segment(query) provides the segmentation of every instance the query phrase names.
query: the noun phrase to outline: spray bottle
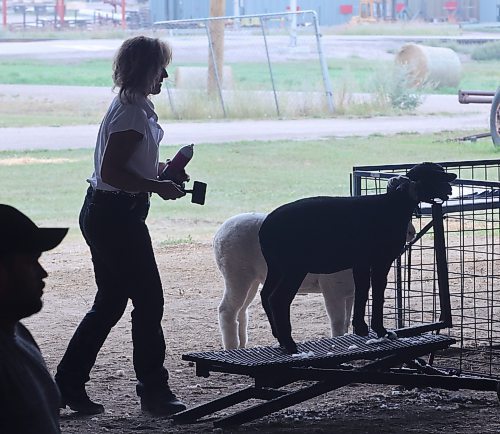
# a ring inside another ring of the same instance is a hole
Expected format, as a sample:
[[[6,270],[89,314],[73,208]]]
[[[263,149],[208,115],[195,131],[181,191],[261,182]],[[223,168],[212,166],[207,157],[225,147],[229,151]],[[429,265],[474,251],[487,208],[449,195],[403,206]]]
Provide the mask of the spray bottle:
[[[167,160],[165,168],[159,176],[159,180],[169,180],[174,182],[187,193],[191,193],[192,195],[191,202],[202,205],[205,203],[205,198],[207,185],[205,183],[198,181],[194,181],[193,189],[185,189],[185,182],[189,181],[189,176],[185,173],[185,168],[193,156],[194,144],[183,146],[176,154],[172,160]]]
[[[193,156],[194,144],[190,144],[183,147],[176,153],[172,160],[167,160],[165,168],[159,176],[159,180],[170,180],[181,186],[182,186],[184,182],[188,181],[189,178],[186,174],[184,169],[189,162]]]

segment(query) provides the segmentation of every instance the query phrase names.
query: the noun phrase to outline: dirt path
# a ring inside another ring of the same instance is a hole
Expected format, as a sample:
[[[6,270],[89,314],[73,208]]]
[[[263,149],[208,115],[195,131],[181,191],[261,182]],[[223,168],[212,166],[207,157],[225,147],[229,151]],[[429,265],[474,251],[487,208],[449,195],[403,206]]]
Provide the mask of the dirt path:
[[[418,109],[415,115],[389,117],[385,116],[366,118],[336,118],[314,119],[220,121],[204,122],[180,122],[166,121],[162,122],[166,132],[165,143],[170,144],[195,143],[199,144],[261,140],[291,140],[318,139],[326,137],[367,136],[374,134],[395,134],[403,132],[427,133],[458,130],[474,133],[489,131],[489,105],[460,105],[455,95],[429,95]],[[93,148],[99,125],[79,125],[77,126],[10,128],[0,128],[0,150]],[[102,107],[103,114],[113,95],[109,89],[97,87],[10,85],[0,85],[0,97],[21,99],[48,100],[54,99],[59,103],[77,101],[81,104],[91,104]]]
[[[434,389],[406,389],[396,386],[376,386],[353,384],[262,419],[225,432],[297,433],[337,433],[341,434],[372,433],[419,433],[438,434],[452,432],[459,434],[500,432],[499,407],[495,392],[458,392]],[[249,378],[228,374],[213,374],[208,378],[195,377],[195,368],[180,359],[187,352],[217,350],[221,348],[217,320],[217,307],[223,291],[223,282],[214,264],[210,242],[197,244],[156,247],[157,257],[165,292],[165,311],[163,325],[167,346],[166,366],[170,369],[172,387],[190,407],[227,394],[251,384]],[[67,410],[62,411],[62,429],[65,434],[108,433],[119,434],[142,433],[190,433],[215,432],[210,420],[191,425],[173,425],[170,420],[149,417],[142,414],[135,392],[135,379],[131,360],[130,305],[125,315],[112,331],[99,356],[88,387],[91,396],[105,405],[106,413],[92,417],[81,417]],[[89,254],[82,240],[64,242],[56,250],[42,255],[42,261],[49,273],[42,312],[25,321],[40,345],[50,370],[54,371],[76,326],[92,303],[95,289]],[[297,297],[292,307],[293,335],[299,340],[317,339],[330,333],[321,295],[309,294]],[[274,344],[262,307],[257,297],[251,309],[250,326],[250,345]]]

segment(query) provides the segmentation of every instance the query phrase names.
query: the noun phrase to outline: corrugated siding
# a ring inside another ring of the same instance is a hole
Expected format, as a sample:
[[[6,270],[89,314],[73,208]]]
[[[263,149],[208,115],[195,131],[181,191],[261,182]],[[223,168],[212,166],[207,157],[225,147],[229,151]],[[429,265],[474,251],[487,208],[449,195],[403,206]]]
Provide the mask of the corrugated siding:
[[[491,22],[500,21],[499,18],[500,14],[499,9],[500,2],[497,0],[480,0],[480,22]]]
[[[348,22],[352,17],[359,14],[359,0],[297,0],[297,4],[301,10],[315,10],[318,14],[320,25],[336,25]],[[209,13],[209,0],[150,0],[151,12],[153,21],[180,19],[203,18],[207,17]],[[500,0],[457,0],[458,8],[457,15],[462,19],[469,20],[478,19],[483,22],[497,21],[498,11],[497,6]],[[436,19],[445,21],[448,13],[444,7],[446,0],[408,0],[410,18],[419,17],[428,20]],[[289,5],[289,0],[240,0],[242,14],[254,14],[286,12]],[[233,15],[233,0],[226,0],[226,15]],[[354,14],[341,14],[341,5],[352,6]],[[391,0],[387,0],[388,12],[390,9]],[[405,0],[397,0],[396,3],[401,3]]]

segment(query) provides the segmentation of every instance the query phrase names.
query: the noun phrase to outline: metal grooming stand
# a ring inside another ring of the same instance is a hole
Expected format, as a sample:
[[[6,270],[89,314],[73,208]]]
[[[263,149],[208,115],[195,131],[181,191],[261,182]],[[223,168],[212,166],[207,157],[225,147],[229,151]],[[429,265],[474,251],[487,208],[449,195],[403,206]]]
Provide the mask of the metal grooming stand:
[[[305,342],[297,346],[304,357],[291,355],[276,347],[262,347],[213,352],[190,353],[182,356],[183,360],[195,362],[197,376],[208,377],[212,371],[249,376],[254,379],[254,385],[179,413],[172,417],[176,423],[192,423],[206,416],[252,399],[257,399],[265,401],[214,421],[215,428],[246,423],[353,383],[379,384],[442,388],[452,390],[466,389],[498,392],[500,383],[496,380],[478,377],[457,377],[456,373],[434,368],[422,358],[437,351],[446,349],[457,341],[449,337],[437,334],[428,334],[452,326],[452,322],[443,223],[442,205],[435,202],[432,207],[434,234],[434,247],[436,255],[441,311],[439,322],[395,330],[399,339],[391,341],[368,342],[376,336],[363,337],[351,335]],[[313,382],[311,385],[299,387],[291,391],[281,388],[301,381]],[[348,363],[357,361],[355,366]]]

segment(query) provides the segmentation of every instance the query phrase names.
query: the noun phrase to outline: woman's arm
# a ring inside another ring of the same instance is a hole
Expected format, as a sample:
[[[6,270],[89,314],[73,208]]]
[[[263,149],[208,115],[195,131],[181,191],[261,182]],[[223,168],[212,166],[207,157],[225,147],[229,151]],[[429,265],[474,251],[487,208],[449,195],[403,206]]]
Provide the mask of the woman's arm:
[[[172,181],[160,181],[156,179],[149,179],[143,178],[131,171],[126,166],[128,161],[136,148],[142,140],[143,135],[135,130],[128,130],[126,131],[112,133],[109,137],[101,167],[101,177],[104,182],[120,190],[146,192],[153,192],[158,194],[164,199],[175,199],[184,196],[186,193],[180,189]]]

